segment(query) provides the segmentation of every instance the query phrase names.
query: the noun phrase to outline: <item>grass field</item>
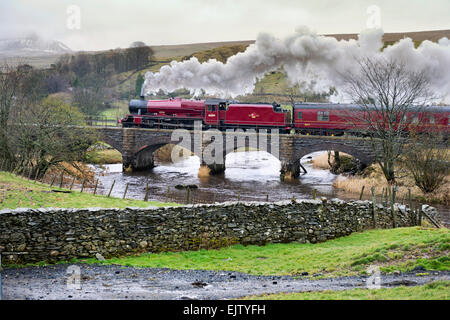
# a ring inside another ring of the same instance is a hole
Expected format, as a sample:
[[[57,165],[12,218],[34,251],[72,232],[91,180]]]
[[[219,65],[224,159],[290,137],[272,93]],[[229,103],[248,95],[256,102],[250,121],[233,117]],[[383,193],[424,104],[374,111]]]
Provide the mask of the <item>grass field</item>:
[[[120,152],[115,149],[107,149],[105,150],[100,150],[90,151],[87,156],[87,162],[90,164],[115,164],[122,163],[122,156]]]
[[[338,291],[307,292],[299,293],[285,293],[256,296],[249,296],[244,298],[243,300],[450,300],[450,281],[437,281],[421,286],[410,287],[402,286],[394,288],[370,289],[357,289]]]
[[[101,263],[129,266],[180,269],[197,269],[238,271],[258,275],[299,275],[304,272],[321,277],[365,274],[369,265],[379,265],[382,272],[408,271],[420,266],[428,270],[450,270],[450,231],[446,229],[426,229],[418,227],[381,230],[371,230],[317,244],[302,244],[298,243],[280,244],[270,244],[263,246],[250,246],[236,245],[216,250],[204,250],[181,252],[170,252],[155,254],[151,253],[135,256],[113,258]],[[81,261],[91,263],[100,263],[95,259]]]
[[[84,193],[77,191],[73,191],[70,193],[64,193],[54,192],[51,190],[65,190],[56,187],[52,187],[38,182],[36,183],[9,173],[0,172],[0,209],[31,208],[53,207],[56,208],[82,208],[93,207],[114,208],[137,207],[159,206],[178,205],[173,203],[164,203],[151,201],[147,202],[135,200],[122,199]]]

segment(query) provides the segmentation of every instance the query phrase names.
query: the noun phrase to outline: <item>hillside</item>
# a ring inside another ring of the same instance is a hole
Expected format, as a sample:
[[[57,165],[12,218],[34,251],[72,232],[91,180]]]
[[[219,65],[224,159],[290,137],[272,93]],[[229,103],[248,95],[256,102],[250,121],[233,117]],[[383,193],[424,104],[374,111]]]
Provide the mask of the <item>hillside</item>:
[[[171,59],[174,57],[184,57],[194,55],[192,54],[225,46],[247,46],[250,44],[254,43],[254,40],[249,40],[245,41],[238,41],[218,42],[200,43],[173,45],[162,45],[150,46],[154,51],[156,60],[166,60]],[[450,39],[450,30],[437,30],[433,31],[409,32],[387,33],[384,36],[384,40],[388,45],[405,37],[410,37],[417,43],[427,40],[436,41],[443,37],[446,37]],[[9,61],[20,63],[26,63],[39,68],[49,68],[51,64],[55,63],[61,55],[61,53],[47,54],[42,53],[31,56],[22,54],[18,53],[13,55],[9,54],[7,56]],[[340,40],[356,39],[358,35],[356,34],[328,34],[328,36],[332,36]],[[5,58],[7,55],[0,53],[0,59]],[[87,52],[92,54],[105,52],[107,51],[98,51],[96,52]]]
[[[407,32],[389,33],[385,33],[383,37],[384,42],[392,43],[404,38],[408,37],[412,39],[413,41],[417,42],[421,42],[425,40],[429,40],[435,42],[444,37],[450,38],[450,30],[436,30],[434,31]],[[327,36],[332,36],[339,40],[357,39],[358,35],[356,34],[330,34]]]

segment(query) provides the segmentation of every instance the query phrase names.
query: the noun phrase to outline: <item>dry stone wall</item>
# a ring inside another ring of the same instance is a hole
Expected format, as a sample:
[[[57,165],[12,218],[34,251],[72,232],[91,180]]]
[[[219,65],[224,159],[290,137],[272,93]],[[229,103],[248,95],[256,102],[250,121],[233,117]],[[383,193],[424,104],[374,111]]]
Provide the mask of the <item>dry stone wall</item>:
[[[262,245],[269,243],[309,242],[314,243],[328,240],[374,227],[373,203],[366,201],[354,201],[346,202],[335,199],[330,199],[269,203],[228,203],[212,205],[195,205],[161,208],[146,208],[106,209],[102,208],[80,209],[21,209],[0,211],[0,249],[4,263],[52,262],[77,258],[95,257],[98,253],[106,258],[143,252],[154,252],[188,250],[195,250],[201,248],[215,248],[237,243]],[[375,211],[376,228],[391,228],[393,224],[390,208],[378,205]],[[396,226],[409,226],[414,224],[414,219],[406,207],[395,205]]]

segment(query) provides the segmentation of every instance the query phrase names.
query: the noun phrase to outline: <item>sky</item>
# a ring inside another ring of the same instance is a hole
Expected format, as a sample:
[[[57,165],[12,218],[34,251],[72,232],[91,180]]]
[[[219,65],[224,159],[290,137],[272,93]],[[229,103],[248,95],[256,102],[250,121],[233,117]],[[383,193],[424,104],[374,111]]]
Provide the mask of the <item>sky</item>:
[[[44,38],[59,40],[74,50],[102,50],[128,46],[135,41],[142,41],[149,45],[162,45],[241,40],[254,40],[260,32],[265,32],[281,37],[291,34],[299,27],[306,26],[319,34],[342,33],[358,33],[376,23],[386,32],[399,32],[450,29],[450,0],[206,0],[0,0],[0,39],[5,38],[23,37],[33,32]]]

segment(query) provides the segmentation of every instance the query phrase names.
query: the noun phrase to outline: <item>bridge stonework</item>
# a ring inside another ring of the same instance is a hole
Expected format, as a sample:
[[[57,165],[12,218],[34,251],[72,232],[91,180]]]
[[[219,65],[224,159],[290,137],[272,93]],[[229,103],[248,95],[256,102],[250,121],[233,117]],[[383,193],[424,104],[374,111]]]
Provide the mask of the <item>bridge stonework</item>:
[[[205,131],[196,134],[192,131],[184,131],[191,136],[190,143],[175,137],[172,141],[173,130],[165,130],[125,128],[96,128],[99,133],[99,138],[119,151],[122,155],[124,169],[130,168],[135,171],[150,169],[154,167],[153,155],[156,150],[167,144],[180,144],[184,146],[190,145],[190,150],[199,156],[205,155],[205,151],[211,153],[211,147],[208,148],[212,140],[223,139],[213,143],[223,149],[221,162],[206,163],[202,157],[202,166],[208,166],[211,174],[221,174],[225,169],[225,156],[229,153],[234,151],[238,145],[269,152],[278,158],[281,163],[280,175],[282,179],[287,178],[297,178],[300,174],[299,160],[306,155],[316,151],[329,150],[342,152],[352,155],[364,165],[369,165],[375,161],[375,153],[367,141],[362,138],[347,136],[338,137],[322,136],[309,136],[289,134],[278,134],[232,133]],[[258,139],[251,139],[251,135],[256,135]],[[236,143],[241,138],[241,144]]]

